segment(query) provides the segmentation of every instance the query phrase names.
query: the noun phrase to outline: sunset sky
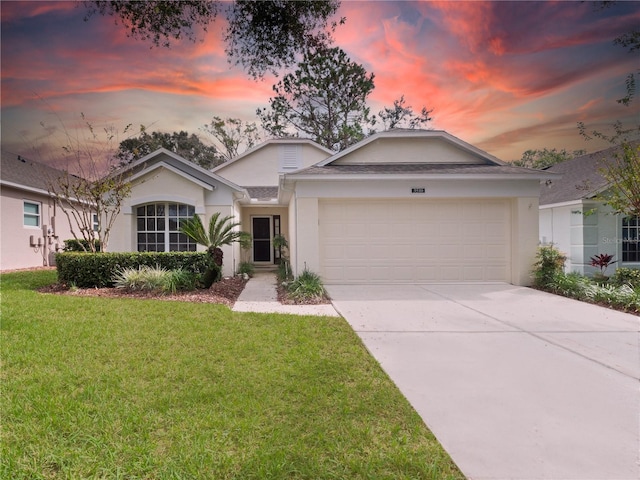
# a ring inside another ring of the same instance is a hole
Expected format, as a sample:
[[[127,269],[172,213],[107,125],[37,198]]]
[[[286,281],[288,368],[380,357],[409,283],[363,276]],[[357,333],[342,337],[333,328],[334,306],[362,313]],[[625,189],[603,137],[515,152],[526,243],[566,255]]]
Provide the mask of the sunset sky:
[[[615,37],[640,26],[640,2],[620,2],[604,10],[589,2],[411,2],[343,1],[338,14],[347,20],[335,33],[336,44],[374,75],[376,88],[370,97],[371,111],[376,112],[403,94],[416,111],[423,106],[434,109],[431,128],[442,129],[502,159],[518,159],[526,149],[544,148],[599,150],[604,144],[582,140],[576,128],[577,121],[602,129],[618,119],[630,124],[640,122],[639,100],[626,109],[614,101],[625,94],[625,77],[640,68],[640,52],[629,53],[626,48],[612,44]],[[200,128],[215,116],[230,116],[256,122],[255,109],[267,106],[274,77],[254,82],[239,68],[228,65],[221,36],[225,21],[219,18],[197,44],[186,41],[169,48],[151,48],[148,42],[126,37],[125,30],[110,17],[97,16],[83,22],[86,11],[78,2],[1,2],[2,151],[50,162],[59,150],[63,125],[73,136],[81,111],[97,126],[112,125],[121,130],[129,123],[167,132],[182,130],[207,138]]]

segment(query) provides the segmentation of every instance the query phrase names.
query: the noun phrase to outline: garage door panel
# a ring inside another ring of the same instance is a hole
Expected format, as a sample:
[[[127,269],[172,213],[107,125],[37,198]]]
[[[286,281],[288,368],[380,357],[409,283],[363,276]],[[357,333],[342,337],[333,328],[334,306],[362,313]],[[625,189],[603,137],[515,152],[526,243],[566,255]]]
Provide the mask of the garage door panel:
[[[321,275],[327,283],[474,281],[508,281],[510,269],[510,208],[507,200],[429,200],[425,199],[373,201],[372,200],[320,200],[320,246]]]
[[[463,276],[465,279],[465,281],[482,281],[484,278],[484,268],[481,266],[464,266]]]
[[[367,249],[360,245],[349,245],[344,249],[343,249],[345,253],[347,258],[350,258],[356,260],[364,260],[369,258],[369,253],[368,255]]]

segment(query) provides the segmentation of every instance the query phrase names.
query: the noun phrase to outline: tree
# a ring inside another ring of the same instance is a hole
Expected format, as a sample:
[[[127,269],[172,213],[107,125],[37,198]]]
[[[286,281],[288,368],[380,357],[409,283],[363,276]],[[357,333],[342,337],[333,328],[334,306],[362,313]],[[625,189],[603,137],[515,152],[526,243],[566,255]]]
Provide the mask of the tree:
[[[269,71],[276,73],[280,68],[294,64],[298,53],[309,47],[332,43],[331,34],[337,25],[345,20],[330,22],[330,18],[337,12],[340,4],[338,0],[290,1],[284,0],[265,0],[261,1],[239,0],[227,5],[221,0],[185,1],[94,0],[83,2],[87,10],[85,21],[96,14],[112,16],[127,29],[127,33],[130,37],[151,41],[152,46],[170,47],[173,42],[182,38],[193,41],[197,39],[196,29],[201,28],[205,31],[222,10],[226,15],[227,27],[223,34],[227,44],[226,51],[231,62],[244,66],[252,77],[259,78]]]
[[[403,94],[399,99],[395,100],[392,107],[386,107],[377,114],[383,123],[385,130],[390,130],[396,128],[401,128],[414,129],[425,125],[433,119],[430,116],[434,109],[428,110],[424,105],[419,114],[415,114],[411,106],[405,105],[405,99]]]
[[[172,134],[154,131],[150,134],[142,127],[142,132],[136,137],[128,138],[120,143],[118,151],[116,155],[119,160],[121,165],[126,165],[145,156],[162,147],[179,155],[193,162],[206,169],[210,169],[224,161],[224,156],[220,154],[215,146],[209,146],[204,144],[197,135],[193,134],[189,135],[186,131],[174,132]]]
[[[294,72],[288,74],[272,88],[277,95],[270,99],[270,109],[258,109],[257,113],[265,130],[272,135],[279,137],[292,135],[309,137],[326,148],[334,150],[342,150],[363,138],[367,127],[374,124],[367,104],[367,97],[374,88],[374,74],[368,74],[363,66],[351,61],[345,52],[337,47],[332,48],[321,47],[308,50]]]
[[[640,217],[640,144],[629,142],[622,142],[618,151],[609,161],[605,163],[601,169],[602,174],[609,183],[612,186],[602,194],[602,198],[615,212],[629,216],[633,216]]]
[[[612,125],[613,133],[609,134],[594,130],[588,133],[584,124],[579,121],[578,126],[580,133],[587,141],[596,138],[602,139],[617,147],[610,157],[602,159],[600,163],[600,172],[610,186],[597,197],[611,207],[614,212],[628,216],[640,216],[640,142],[635,138],[640,131],[640,126],[629,128],[623,128],[622,123],[618,121]]]
[[[610,127],[610,133],[597,130],[588,132],[584,122],[578,122],[579,133],[588,141],[594,138],[599,138],[617,147],[611,157],[601,162],[600,172],[611,186],[598,197],[617,213],[627,216],[635,216],[640,217],[640,140],[640,124],[636,123],[630,127],[625,127],[621,121],[617,121]],[[630,53],[640,49],[640,32],[637,28],[630,32],[626,32],[614,39],[612,43],[628,48]],[[616,101],[627,108],[631,106],[635,95],[635,78],[633,72],[626,77],[626,96]],[[604,1],[600,3],[600,8],[605,8],[617,2]]]
[[[575,150],[572,152],[567,152],[566,149],[558,150],[554,148],[552,149],[544,148],[542,149],[532,149],[525,151],[522,155],[521,159],[513,161],[511,165],[522,167],[537,169],[544,169],[554,165],[574,158],[585,154],[586,150]]]
[[[55,178],[47,178],[48,192],[67,218],[74,239],[86,241],[81,243],[88,246],[91,252],[95,253],[98,247],[102,252],[107,251],[109,238],[114,223],[121,210],[122,204],[130,194],[131,186],[127,178],[116,171],[113,163],[117,133],[114,127],[105,127],[106,140],[101,139],[90,122],[81,114],[82,119],[89,133],[87,138],[74,138],[66,131],[66,141],[62,148],[68,160],[75,164],[76,174],[65,172]],[[123,133],[129,131],[127,126]],[[96,249],[96,239],[98,244]]]
[[[199,216],[195,215],[186,221],[181,226],[181,232],[197,243],[205,247],[212,260],[218,267],[222,267],[223,263],[223,253],[221,249],[222,245],[230,245],[235,242],[245,243],[247,234],[236,229],[241,224],[233,221],[233,216],[227,216],[220,218],[220,212],[216,212],[211,216],[207,233]],[[217,279],[211,277],[205,286],[208,287]]]
[[[202,129],[211,136],[218,144],[218,155],[225,161],[229,161],[239,155],[241,146],[246,150],[257,144],[261,138],[255,123],[244,122],[237,118],[229,118],[223,119],[215,115],[210,124],[205,125]]]
[[[344,18],[330,23],[328,19],[337,12],[341,2],[336,0],[316,1],[301,1],[279,0],[266,1],[236,0],[227,17],[229,24],[225,37],[227,44],[226,52],[230,59],[234,59],[236,64],[242,64],[247,70],[250,76],[257,78],[262,77],[267,70],[275,74],[284,67],[294,65],[300,53],[323,45],[328,47],[332,42],[331,34],[339,23],[344,23]]]

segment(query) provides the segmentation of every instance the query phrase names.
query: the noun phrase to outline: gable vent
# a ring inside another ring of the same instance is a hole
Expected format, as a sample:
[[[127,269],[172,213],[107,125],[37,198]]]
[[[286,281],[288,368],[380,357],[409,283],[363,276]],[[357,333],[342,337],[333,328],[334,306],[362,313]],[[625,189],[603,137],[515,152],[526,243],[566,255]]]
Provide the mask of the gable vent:
[[[280,153],[280,171],[289,171],[298,169],[302,167],[302,150],[300,145],[282,145]]]

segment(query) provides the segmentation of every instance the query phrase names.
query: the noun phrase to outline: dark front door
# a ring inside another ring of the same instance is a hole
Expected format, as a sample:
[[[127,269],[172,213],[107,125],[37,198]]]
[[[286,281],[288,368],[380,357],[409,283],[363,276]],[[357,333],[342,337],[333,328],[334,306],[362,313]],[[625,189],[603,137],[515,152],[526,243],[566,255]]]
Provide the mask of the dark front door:
[[[253,217],[252,221],[253,243],[253,262],[272,262],[271,253],[272,252],[271,245],[271,217]]]

